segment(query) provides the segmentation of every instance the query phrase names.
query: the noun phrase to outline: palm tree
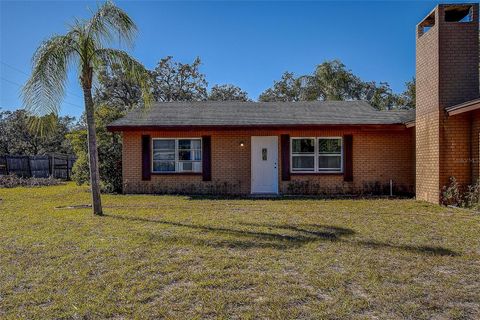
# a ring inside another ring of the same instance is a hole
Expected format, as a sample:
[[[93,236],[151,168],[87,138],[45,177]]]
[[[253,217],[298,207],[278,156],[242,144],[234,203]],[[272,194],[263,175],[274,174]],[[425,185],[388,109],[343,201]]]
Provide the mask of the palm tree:
[[[88,147],[90,174],[90,184],[92,193],[93,213],[97,215],[103,215],[100,194],[98,158],[94,113],[94,105],[92,97],[92,84],[101,68],[106,66],[119,65],[124,69],[128,77],[140,84],[145,104],[149,104],[150,96],[147,85],[148,79],[148,73],[144,67],[124,51],[105,47],[115,39],[128,45],[132,45],[137,28],[131,18],[111,1],[107,1],[97,9],[89,20],[76,20],[65,35],[56,35],[43,42],[36,51],[32,59],[32,74],[23,89],[23,98],[26,109],[35,115],[42,115],[49,114],[58,115],[61,102],[64,96],[68,70],[73,65],[78,66],[79,81],[83,90],[88,136]]]

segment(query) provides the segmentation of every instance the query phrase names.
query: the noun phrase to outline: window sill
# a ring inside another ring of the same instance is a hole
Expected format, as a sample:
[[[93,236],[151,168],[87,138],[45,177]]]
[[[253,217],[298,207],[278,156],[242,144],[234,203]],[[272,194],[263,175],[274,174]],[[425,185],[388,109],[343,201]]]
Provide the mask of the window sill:
[[[202,172],[151,172],[151,175],[196,175],[201,176],[202,174]]]
[[[291,172],[290,175],[294,176],[311,175],[335,175],[342,176],[345,174],[342,172]]]

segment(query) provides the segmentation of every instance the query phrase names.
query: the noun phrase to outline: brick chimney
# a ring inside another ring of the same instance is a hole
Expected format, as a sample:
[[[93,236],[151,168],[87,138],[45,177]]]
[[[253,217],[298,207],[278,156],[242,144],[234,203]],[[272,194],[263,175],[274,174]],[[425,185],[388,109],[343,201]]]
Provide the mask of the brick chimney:
[[[439,203],[442,187],[448,183],[450,177],[454,176],[461,185],[472,184],[472,151],[471,114],[464,114],[448,118],[445,108],[478,98],[479,94],[479,7],[477,2],[467,4],[440,4],[421,22],[417,25],[416,44],[416,191],[417,199]]]

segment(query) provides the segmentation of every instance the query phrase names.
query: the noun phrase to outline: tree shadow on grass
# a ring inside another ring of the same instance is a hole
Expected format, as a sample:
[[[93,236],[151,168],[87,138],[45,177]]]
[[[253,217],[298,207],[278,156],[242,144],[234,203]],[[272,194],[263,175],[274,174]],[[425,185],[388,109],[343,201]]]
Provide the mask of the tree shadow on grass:
[[[446,256],[456,256],[459,254],[449,249],[437,246],[398,245],[389,243],[370,240],[350,240],[345,238],[355,234],[355,230],[336,226],[312,224],[296,225],[285,225],[263,224],[244,223],[240,224],[248,227],[263,228],[274,231],[289,230],[289,234],[274,232],[269,232],[257,231],[200,225],[130,216],[105,214],[104,217],[127,221],[156,223],[164,225],[187,228],[215,234],[238,237],[243,239],[216,238],[212,239],[206,239],[185,235],[169,238],[164,235],[156,234],[152,234],[150,237],[155,240],[215,247],[223,247],[243,249],[254,248],[267,248],[282,249],[297,248],[309,243],[321,241],[329,241],[333,242],[337,241],[369,248],[388,249],[388,248],[423,254]]]
[[[218,227],[190,224],[170,221],[120,215],[105,214],[104,217],[114,218],[112,219],[140,222],[147,222],[186,228],[223,235],[240,237],[245,240],[231,239],[216,239],[210,240],[190,237],[191,241],[198,244],[222,247],[251,248],[255,247],[260,248],[264,248],[268,247],[273,248],[286,249],[301,246],[308,243],[323,240],[337,241],[341,235],[348,234],[354,234],[354,230],[344,229],[336,231],[336,227],[330,226],[312,225],[316,230],[291,229],[295,233],[285,234],[272,232],[266,232]],[[181,237],[177,237],[182,243],[189,236],[186,235]],[[164,236],[158,236],[159,239]]]
[[[311,224],[301,225],[282,225],[262,224],[244,223],[243,225],[258,227],[265,227],[271,229],[283,229],[301,232],[318,236],[324,239],[338,241],[369,248],[387,249],[389,248],[402,250],[417,253],[444,256],[458,256],[458,253],[449,249],[438,246],[410,245],[400,245],[371,240],[347,240],[341,237],[352,235],[356,233],[351,229],[335,226],[328,226]]]
[[[271,229],[288,230],[309,235],[314,237],[318,237],[325,240],[339,240],[341,237],[348,236],[355,234],[355,231],[351,229],[336,226],[326,225],[311,224],[293,225],[282,225],[266,224],[246,223],[242,223],[242,225],[253,227],[261,227]]]
[[[410,245],[399,245],[382,242],[375,241],[369,240],[371,241],[356,241],[355,244],[367,247],[374,248],[389,248],[402,250],[411,252],[416,253],[431,255],[442,256],[459,256],[458,252],[440,246]]]

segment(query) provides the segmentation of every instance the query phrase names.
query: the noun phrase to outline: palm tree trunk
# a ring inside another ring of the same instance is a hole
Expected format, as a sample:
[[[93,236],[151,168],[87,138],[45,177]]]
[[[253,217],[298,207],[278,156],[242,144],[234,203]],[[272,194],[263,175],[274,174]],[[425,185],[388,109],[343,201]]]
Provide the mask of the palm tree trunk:
[[[84,83],[83,85],[84,99],[86,112],[86,116],[88,135],[88,151],[89,157],[90,179],[90,183],[92,195],[93,209],[93,213],[96,215],[103,215],[100,192],[100,183],[98,161],[98,156],[96,136],[95,122],[94,115],[94,105],[91,92],[91,86]]]

